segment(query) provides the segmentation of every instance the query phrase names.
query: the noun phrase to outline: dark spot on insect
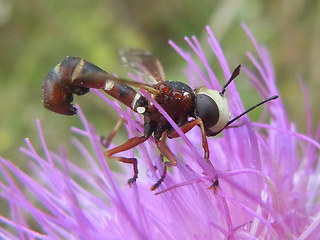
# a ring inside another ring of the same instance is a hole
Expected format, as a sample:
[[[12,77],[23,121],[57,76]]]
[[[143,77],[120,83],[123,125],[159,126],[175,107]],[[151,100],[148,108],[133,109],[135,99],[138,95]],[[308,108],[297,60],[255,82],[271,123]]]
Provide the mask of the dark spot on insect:
[[[118,87],[119,93],[119,97],[122,99],[124,99],[134,91],[136,91],[131,88],[131,87],[121,84],[120,83]]]

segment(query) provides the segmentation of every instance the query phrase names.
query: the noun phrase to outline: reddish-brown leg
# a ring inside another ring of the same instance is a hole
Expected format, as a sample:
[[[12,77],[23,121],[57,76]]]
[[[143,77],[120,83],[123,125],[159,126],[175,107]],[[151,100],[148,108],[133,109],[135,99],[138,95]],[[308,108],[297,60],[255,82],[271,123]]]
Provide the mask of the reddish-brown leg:
[[[135,182],[138,177],[138,173],[137,160],[136,158],[129,158],[113,156],[114,154],[118,153],[131,149],[147,140],[148,138],[149,137],[142,136],[140,137],[135,137],[131,138],[126,142],[123,144],[119,146],[109,150],[104,153],[105,157],[107,158],[111,158],[118,161],[125,163],[133,164],[134,176],[128,180],[128,182],[130,186]]]
[[[213,165],[212,164],[209,159],[209,151],[207,139],[205,132],[204,125],[201,119],[199,118],[185,124],[181,126],[180,127],[181,131],[185,133],[191,130],[194,126],[199,125],[201,130],[202,138],[202,144],[204,151],[204,157],[207,162],[211,165]],[[219,181],[218,177],[216,177],[212,184],[212,185],[207,189],[214,188],[214,191],[216,194],[217,188],[219,185]],[[167,134],[169,138],[174,138],[179,137],[178,133],[173,129],[167,133]]]
[[[161,154],[169,160],[169,162],[164,162],[164,165],[168,167],[173,167],[177,165],[177,161],[174,156],[173,154],[167,145],[163,140],[159,139],[158,139],[155,141],[158,148]]]
[[[154,185],[150,187],[150,190],[153,191],[157,189],[161,184],[164,180],[166,176],[167,172],[167,165],[164,164],[164,166],[162,174],[160,178]],[[162,137],[162,141],[165,142],[165,141],[167,137],[167,136],[166,132],[164,132]],[[164,162],[163,159],[164,155],[163,155],[160,150],[160,157],[162,161],[163,162]]]
[[[219,180],[217,176],[216,176],[211,186],[208,187],[208,189],[212,189],[213,188],[215,195],[217,193],[217,189],[219,185]]]
[[[166,176],[167,170],[167,166],[164,165],[163,172],[160,178],[154,185],[150,187],[150,190],[153,191],[157,189],[161,184],[164,180]],[[163,156],[159,156],[162,158],[163,158]]]
[[[184,134],[191,130],[194,126],[199,125],[201,130],[202,138],[202,144],[204,151],[204,157],[206,161],[210,164],[212,164],[211,163],[209,159],[209,149],[207,139],[205,132],[204,125],[201,119],[199,118],[196,119],[191,121],[184,124],[185,125],[180,126],[180,128]],[[170,138],[174,138],[179,137],[179,135],[174,129],[170,129],[172,130],[168,131],[168,137]]]
[[[103,147],[108,148],[112,140],[119,129],[122,123],[126,123],[127,122],[124,118],[120,118],[117,122],[114,128],[111,132],[107,138],[103,136],[100,137],[100,142]]]

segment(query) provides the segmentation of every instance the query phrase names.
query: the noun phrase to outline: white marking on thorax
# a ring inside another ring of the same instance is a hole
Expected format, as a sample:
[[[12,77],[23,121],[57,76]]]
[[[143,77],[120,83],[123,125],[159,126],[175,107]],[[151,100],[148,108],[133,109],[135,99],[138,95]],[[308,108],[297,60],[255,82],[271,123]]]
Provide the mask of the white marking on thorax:
[[[141,114],[143,114],[146,110],[146,108],[144,107],[139,106],[141,107],[137,107],[137,112]]]
[[[157,95],[152,94],[151,93],[151,96],[154,100],[156,96]],[[150,105],[155,105],[151,102],[149,102]]]

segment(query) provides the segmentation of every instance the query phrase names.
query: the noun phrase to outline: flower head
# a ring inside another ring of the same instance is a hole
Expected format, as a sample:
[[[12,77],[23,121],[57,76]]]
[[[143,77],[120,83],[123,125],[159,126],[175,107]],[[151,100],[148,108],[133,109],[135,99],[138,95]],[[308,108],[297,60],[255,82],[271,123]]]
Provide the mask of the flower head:
[[[319,198],[319,152],[320,146],[315,139],[319,139],[320,129],[313,137],[310,129],[308,136],[297,133],[294,125],[287,117],[281,98],[266,104],[259,122],[251,122],[247,116],[242,117],[238,127],[224,130],[223,135],[208,139],[211,161],[214,165],[214,169],[203,160],[200,129],[194,129],[186,134],[163,112],[163,114],[177,131],[181,138],[168,141],[169,147],[179,160],[177,167],[171,170],[155,194],[148,189],[161,176],[163,165],[152,138],[137,147],[126,152],[126,156],[138,158],[140,175],[136,183],[130,189],[126,183],[132,172],[130,167],[123,166],[125,173],[111,171],[103,154],[104,149],[100,145],[98,136],[93,126],[89,124],[80,108],[79,117],[83,125],[83,129],[71,128],[82,139],[89,139],[90,147],[75,137],[72,142],[84,161],[84,166],[72,160],[63,145],[57,154],[47,149],[39,119],[37,124],[43,150],[38,153],[27,138],[25,148],[21,148],[22,152],[30,157],[30,167],[32,172],[28,175],[4,158],[0,158],[0,169],[2,177],[0,183],[1,198],[7,201],[10,217],[0,216],[0,220],[7,226],[1,227],[0,238],[9,239],[181,239],[300,239],[311,238],[319,234],[320,209]],[[231,71],[220,46],[209,27],[207,27],[209,45],[212,52],[204,53],[196,37],[185,39],[203,65],[198,65],[194,57],[180,48],[171,41],[169,43],[187,62],[186,74],[191,87],[197,87],[201,84],[213,89],[221,89],[220,83],[205,56],[213,53],[220,64],[226,80],[230,77]],[[243,67],[243,71],[248,79],[263,99],[279,94],[277,89],[271,60],[266,48],[259,45],[247,27],[242,26],[257,50],[257,58],[251,53],[247,54],[255,68]],[[126,126],[129,137],[140,135],[143,130],[140,124],[142,120],[139,115],[128,110],[122,110],[116,102],[110,100],[98,91],[93,91],[116,110],[119,115],[127,120]],[[236,116],[245,111],[234,83],[231,83],[227,90],[231,114]],[[217,175],[220,183],[216,191],[208,188]],[[311,125],[311,115],[307,114],[309,125]],[[36,227],[30,226],[31,222],[36,223]]]

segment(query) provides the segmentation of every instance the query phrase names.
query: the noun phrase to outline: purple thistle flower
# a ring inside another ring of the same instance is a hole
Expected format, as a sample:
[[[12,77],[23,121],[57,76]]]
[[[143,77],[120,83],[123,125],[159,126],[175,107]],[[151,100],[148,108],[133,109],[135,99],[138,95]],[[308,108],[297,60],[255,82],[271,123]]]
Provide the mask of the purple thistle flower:
[[[21,148],[22,152],[30,157],[31,174],[27,174],[5,159],[0,157],[0,169],[2,177],[0,183],[1,198],[7,200],[10,216],[0,216],[0,220],[4,223],[0,229],[0,239],[314,239],[320,234],[319,173],[319,150],[320,124],[314,136],[311,129],[311,116],[308,97],[301,80],[300,81],[306,102],[308,129],[308,136],[297,133],[294,124],[288,120],[281,98],[266,104],[259,122],[251,122],[247,116],[241,117],[242,126],[224,130],[223,135],[208,139],[213,170],[202,157],[203,153],[200,130],[196,128],[184,135],[163,110],[159,109],[177,131],[182,138],[168,140],[169,147],[179,160],[177,167],[172,169],[155,195],[149,189],[160,177],[163,167],[162,163],[152,138],[137,147],[137,151],[131,149],[122,155],[135,156],[139,159],[139,179],[130,189],[126,182],[133,172],[130,166],[123,166],[125,173],[112,172],[107,163],[94,128],[86,119],[80,108],[78,115],[85,129],[71,128],[80,137],[72,140],[86,166],[80,166],[78,158],[74,164],[63,145],[57,154],[48,150],[39,120],[37,124],[43,149],[39,153],[34,149],[30,141],[26,139],[27,148]],[[243,67],[244,73],[263,99],[275,94],[279,95],[276,85],[271,59],[266,48],[259,45],[247,27],[242,25],[256,49],[257,56],[247,53],[256,71]],[[186,72],[192,88],[202,85],[215,89],[221,89],[220,84],[203,51],[196,37],[185,39],[203,65],[199,66],[192,55],[178,47],[172,41],[168,42],[186,61],[188,65]],[[93,91],[115,109],[119,115],[129,121],[125,124],[129,137],[142,135],[141,117],[129,110],[122,110],[118,104],[99,92]],[[207,27],[209,45],[220,64],[226,80],[231,76],[230,69],[220,46],[209,27]],[[234,83],[231,83],[227,90],[231,114],[235,116],[245,111]],[[208,188],[217,174],[221,183],[216,191]],[[79,139],[89,139],[91,146],[85,146]],[[37,227],[31,227],[29,222],[36,222]],[[154,100],[142,91],[150,101]],[[270,124],[266,123],[270,118]]]

